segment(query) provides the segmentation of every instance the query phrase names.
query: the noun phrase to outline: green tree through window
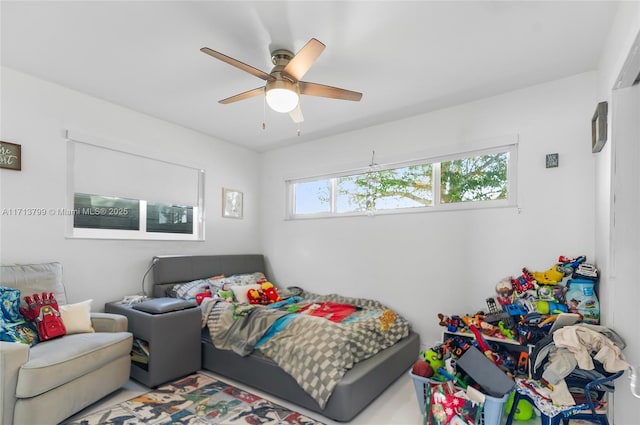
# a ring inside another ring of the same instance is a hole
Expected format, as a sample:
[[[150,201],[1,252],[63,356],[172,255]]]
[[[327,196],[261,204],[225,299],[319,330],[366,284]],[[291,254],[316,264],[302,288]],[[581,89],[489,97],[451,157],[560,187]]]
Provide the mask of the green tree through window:
[[[373,170],[367,173],[348,176],[338,178],[338,196],[345,198],[347,203],[353,207],[352,211],[361,211],[432,206],[433,198],[432,164],[419,165],[385,170]]]
[[[441,203],[447,203],[507,199],[507,177],[508,153],[499,153],[499,154],[478,156],[444,162],[441,165]]]
[[[514,145],[504,149],[494,149],[491,153],[472,155],[440,162],[428,162],[380,170],[372,169],[367,172],[300,182],[289,182],[293,187],[296,201],[294,205],[293,215],[319,214],[324,215],[355,213],[386,210],[436,207],[434,200],[439,199],[439,205],[488,201],[510,200],[509,170],[512,151],[516,151]]]

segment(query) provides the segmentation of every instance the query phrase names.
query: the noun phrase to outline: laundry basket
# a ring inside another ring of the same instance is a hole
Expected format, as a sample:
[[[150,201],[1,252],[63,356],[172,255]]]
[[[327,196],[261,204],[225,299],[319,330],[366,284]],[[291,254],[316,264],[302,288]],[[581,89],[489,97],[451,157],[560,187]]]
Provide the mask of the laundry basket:
[[[415,389],[417,400],[422,414],[424,415],[425,411],[425,406],[426,400],[428,393],[428,386],[431,385],[440,383],[442,381],[437,381],[414,374],[410,371],[409,373],[413,381]]]
[[[511,393],[511,391],[502,397],[498,398],[487,395],[485,395],[485,400],[482,412],[483,412],[482,417],[483,425],[501,425],[502,415],[507,401]]]
[[[485,401],[482,407],[482,413],[481,418],[477,425],[501,425],[502,416],[506,403],[511,393],[510,392],[499,398],[489,396],[485,394]],[[439,381],[419,376],[414,374],[410,371],[409,374],[413,381],[417,400],[423,417],[425,413],[426,404],[428,393],[428,386],[439,384],[443,381]]]

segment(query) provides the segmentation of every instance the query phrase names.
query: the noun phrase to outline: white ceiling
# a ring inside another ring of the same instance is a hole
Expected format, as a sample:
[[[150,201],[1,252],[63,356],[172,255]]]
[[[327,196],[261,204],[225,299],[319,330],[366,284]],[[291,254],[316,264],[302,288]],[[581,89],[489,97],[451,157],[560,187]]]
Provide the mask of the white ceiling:
[[[263,151],[418,114],[595,69],[617,7],[614,1],[275,1],[181,1],[167,2],[145,1],[5,1],[1,2],[1,61],[6,66],[257,151]],[[265,114],[262,96],[227,105],[218,104],[218,100],[263,85],[264,81],[198,51],[204,45],[267,72],[271,71],[270,51],[282,47],[296,52],[313,36],[328,46],[303,80],[345,88],[363,93],[362,102],[353,102],[305,96],[300,100],[305,119],[297,137],[297,127],[287,115],[266,110],[266,130],[261,129]]]

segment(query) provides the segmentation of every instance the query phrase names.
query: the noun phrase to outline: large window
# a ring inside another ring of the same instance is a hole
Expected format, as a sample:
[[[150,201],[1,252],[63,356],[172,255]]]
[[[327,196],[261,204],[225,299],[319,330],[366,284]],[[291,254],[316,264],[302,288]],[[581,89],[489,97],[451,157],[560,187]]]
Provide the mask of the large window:
[[[204,170],[108,148],[87,142],[87,137],[68,132],[68,181],[70,214],[67,233],[68,237],[120,239],[145,239],[204,240]]]
[[[322,177],[287,181],[288,195],[288,218],[322,217],[412,211],[425,211],[467,208],[492,207],[515,205],[515,176],[516,144],[491,149],[440,158],[409,162],[382,167],[375,165],[364,170]]]

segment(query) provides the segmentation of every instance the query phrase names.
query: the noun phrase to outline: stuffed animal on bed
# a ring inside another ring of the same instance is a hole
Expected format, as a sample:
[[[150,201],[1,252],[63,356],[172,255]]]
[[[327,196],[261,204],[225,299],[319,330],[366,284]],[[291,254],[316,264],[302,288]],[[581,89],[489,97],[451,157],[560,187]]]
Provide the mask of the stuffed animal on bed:
[[[270,303],[270,302],[267,296],[263,293],[261,289],[256,289],[252,288],[247,291],[247,297],[249,301],[250,304],[258,304],[265,305]]]
[[[266,282],[261,283],[261,289],[262,291],[267,297],[270,301],[270,303],[276,302],[282,300],[273,284],[270,282],[266,281]]]
[[[202,292],[196,294],[195,296],[195,300],[199,306],[200,305],[201,305],[204,299],[207,298],[211,298],[212,296],[211,290],[207,288],[207,289]]]
[[[260,284],[260,288],[252,288],[247,291],[247,295],[250,304],[260,304],[265,305],[270,304],[274,302],[280,301],[280,297],[276,289],[273,284],[267,281],[265,281]]]
[[[228,290],[220,289],[217,293],[217,297],[221,298],[221,299],[229,301],[233,301],[234,297],[234,294],[232,290]]]

